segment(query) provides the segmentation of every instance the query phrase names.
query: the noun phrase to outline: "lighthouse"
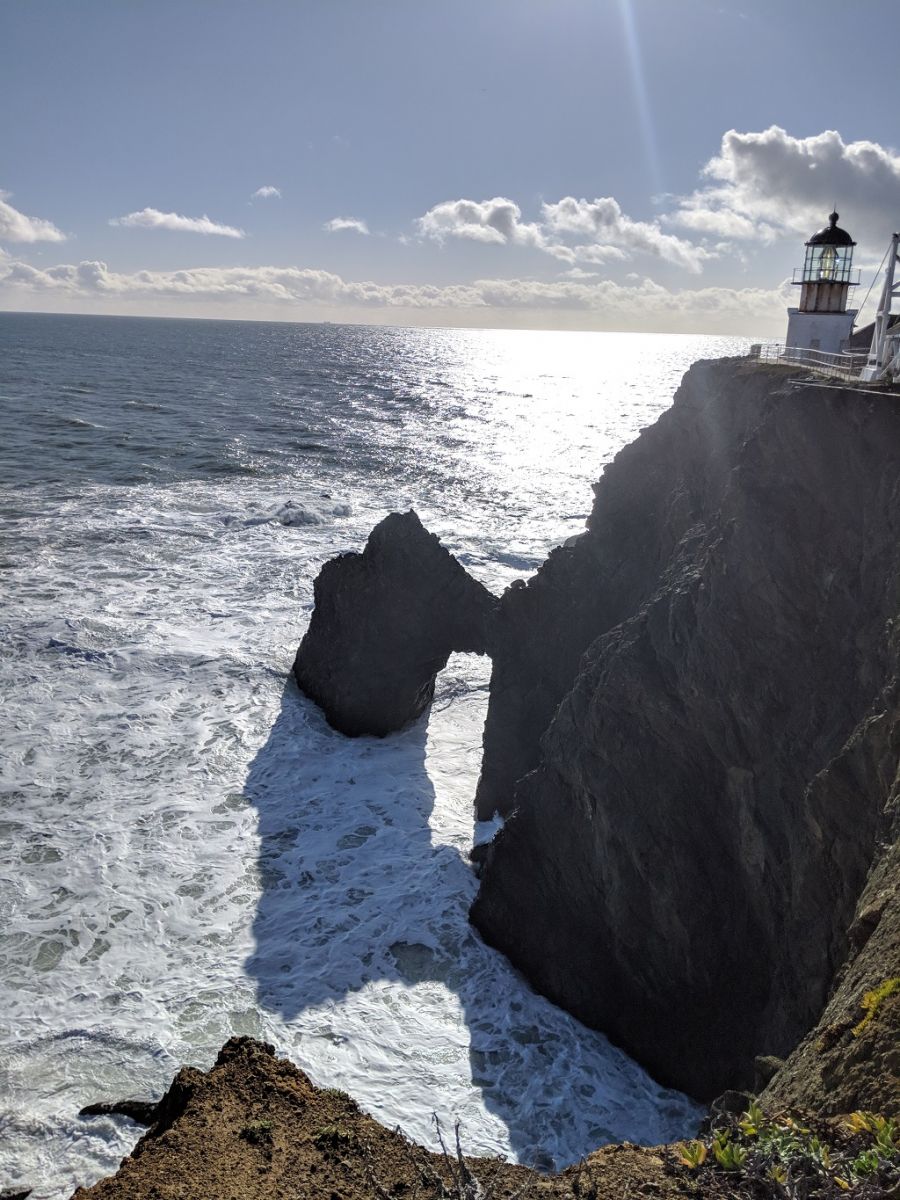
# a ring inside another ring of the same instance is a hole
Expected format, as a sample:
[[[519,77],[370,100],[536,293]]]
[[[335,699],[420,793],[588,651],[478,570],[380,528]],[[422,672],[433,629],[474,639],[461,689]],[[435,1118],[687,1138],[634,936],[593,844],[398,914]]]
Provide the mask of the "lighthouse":
[[[806,252],[803,266],[794,270],[793,284],[801,286],[799,307],[789,307],[786,346],[825,353],[840,353],[852,333],[856,310],[847,310],[849,290],[859,282],[859,272],[852,269],[853,248],[856,244],[848,232],[838,226],[839,213],[831,212],[827,226],[811,237],[805,244]]]

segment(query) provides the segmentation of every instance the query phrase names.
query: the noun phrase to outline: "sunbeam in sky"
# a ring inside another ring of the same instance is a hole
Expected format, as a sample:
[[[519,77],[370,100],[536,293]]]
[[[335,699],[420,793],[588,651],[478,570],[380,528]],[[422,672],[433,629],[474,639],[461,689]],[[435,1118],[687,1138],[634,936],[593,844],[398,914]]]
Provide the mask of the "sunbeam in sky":
[[[651,105],[646,81],[638,28],[632,0],[617,0],[631,79],[633,96],[640,126],[647,169],[654,194],[660,194],[665,191],[662,174]]]

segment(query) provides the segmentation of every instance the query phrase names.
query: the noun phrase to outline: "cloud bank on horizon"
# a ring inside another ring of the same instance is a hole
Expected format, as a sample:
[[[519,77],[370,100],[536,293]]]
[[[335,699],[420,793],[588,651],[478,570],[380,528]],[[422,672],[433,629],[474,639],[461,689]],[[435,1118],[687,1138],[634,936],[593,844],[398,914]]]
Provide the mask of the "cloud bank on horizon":
[[[614,196],[541,200],[529,219],[517,201],[506,197],[443,199],[409,220],[392,237],[423,256],[410,283],[353,281],[336,272],[288,264],[237,266],[230,264],[116,271],[99,259],[47,266],[2,253],[2,245],[65,241],[66,235],[48,219],[30,216],[9,204],[10,193],[0,191],[0,297],[9,306],[25,297],[52,297],[69,308],[103,302],[109,311],[141,311],[142,302],[166,303],[174,316],[189,302],[193,316],[207,303],[211,313],[292,317],[337,312],[378,320],[378,312],[445,314],[449,322],[485,322],[489,313],[512,321],[516,313],[582,314],[586,327],[752,330],[782,317],[789,293],[781,275],[767,287],[737,287],[727,282],[702,285],[698,277],[710,269],[748,261],[747,257],[790,236],[795,244],[821,225],[833,199],[852,217],[853,236],[879,250],[897,224],[900,211],[900,154],[873,141],[846,142],[834,129],[800,139],[775,124],[760,132],[727,131],[688,195],[660,197],[662,211],[646,219],[629,216]],[[243,227],[147,207],[106,221],[121,230],[155,230],[239,240],[248,237]],[[476,263],[469,282],[423,281],[423,273],[454,261],[467,243]],[[368,220],[361,217],[333,217],[320,227],[330,234],[372,235]],[[636,265],[651,271],[654,263],[674,273],[674,284],[633,272]],[[254,191],[253,198],[281,198],[281,190],[269,184]]]

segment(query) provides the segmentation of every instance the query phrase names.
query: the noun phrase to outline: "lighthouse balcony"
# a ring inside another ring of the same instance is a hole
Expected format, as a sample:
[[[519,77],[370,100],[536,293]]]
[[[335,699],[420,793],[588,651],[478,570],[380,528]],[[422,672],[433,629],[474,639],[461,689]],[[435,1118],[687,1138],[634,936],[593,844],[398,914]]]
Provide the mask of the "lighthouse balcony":
[[[844,284],[856,287],[860,281],[860,270],[839,264],[830,267],[819,263],[814,263],[795,268],[793,272],[792,283],[796,285],[801,285],[805,283],[823,283]]]

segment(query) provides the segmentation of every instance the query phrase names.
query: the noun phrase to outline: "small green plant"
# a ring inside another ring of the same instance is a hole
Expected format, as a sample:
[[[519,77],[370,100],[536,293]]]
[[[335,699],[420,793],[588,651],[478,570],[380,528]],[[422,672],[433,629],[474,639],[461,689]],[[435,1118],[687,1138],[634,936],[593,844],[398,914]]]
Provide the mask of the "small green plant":
[[[703,1141],[695,1140],[681,1144],[679,1154],[679,1161],[692,1170],[696,1170],[707,1160],[708,1150]]]
[[[319,1128],[314,1135],[313,1140],[318,1147],[323,1150],[339,1150],[349,1148],[354,1140],[352,1132],[345,1127],[337,1124],[331,1124]]]
[[[739,1121],[739,1127],[742,1133],[748,1137],[754,1137],[758,1135],[759,1130],[763,1123],[764,1115],[756,1100],[751,1100],[747,1110],[741,1117]]]
[[[775,1163],[768,1169],[768,1178],[773,1182],[781,1186],[785,1186],[789,1178],[787,1169],[782,1163]]]
[[[861,1152],[850,1164],[851,1173],[858,1178],[863,1179],[875,1173],[879,1169],[880,1163],[879,1153],[875,1149],[872,1149]]]
[[[874,1113],[863,1111],[857,1111],[849,1115],[846,1124],[851,1133],[867,1132],[875,1138],[875,1147],[886,1157],[890,1158],[900,1153],[900,1128],[897,1121]]]
[[[273,1126],[271,1120],[261,1120],[244,1126],[240,1131],[240,1137],[244,1140],[253,1144],[270,1144],[272,1141],[272,1130]]]
[[[712,1144],[713,1154],[718,1164],[726,1171],[739,1171],[744,1165],[748,1156],[748,1151],[730,1138],[730,1132],[726,1130],[718,1133]]]
[[[852,1031],[854,1037],[858,1037],[875,1018],[881,1006],[886,999],[900,990],[900,977],[894,977],[884,981],[876,988],[865,993],[861,1002],[861,1006],[865,1014]]]

